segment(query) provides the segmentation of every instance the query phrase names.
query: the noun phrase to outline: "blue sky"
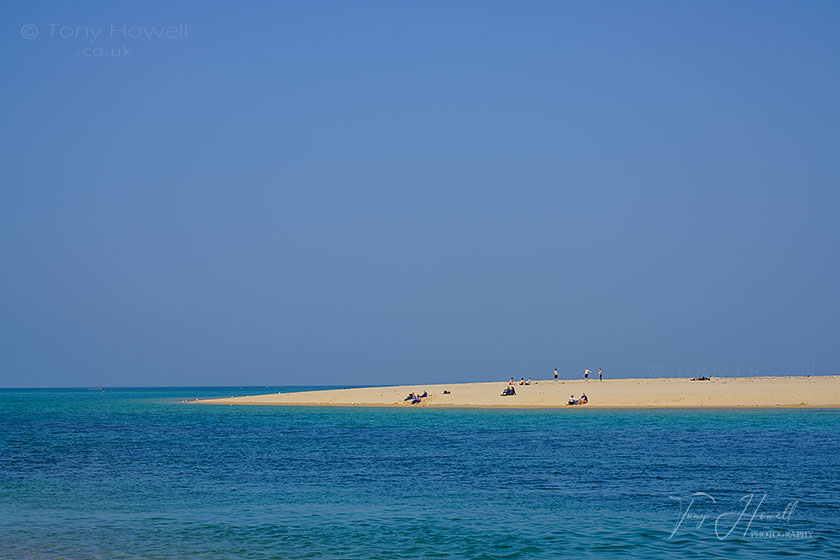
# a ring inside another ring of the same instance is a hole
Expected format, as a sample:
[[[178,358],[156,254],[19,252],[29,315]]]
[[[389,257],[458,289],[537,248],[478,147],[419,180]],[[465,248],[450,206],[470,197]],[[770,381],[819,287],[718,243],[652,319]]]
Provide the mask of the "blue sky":
[[[130,3],[4,2],[0,8],[0,108],[0,386],[370,384],[548,377],[557,366],[563,377],[579,377],[585,365],[614,377],[709,374],[840,373],[838,279],[840,163],[840,3],[792,2],[158,2]]]

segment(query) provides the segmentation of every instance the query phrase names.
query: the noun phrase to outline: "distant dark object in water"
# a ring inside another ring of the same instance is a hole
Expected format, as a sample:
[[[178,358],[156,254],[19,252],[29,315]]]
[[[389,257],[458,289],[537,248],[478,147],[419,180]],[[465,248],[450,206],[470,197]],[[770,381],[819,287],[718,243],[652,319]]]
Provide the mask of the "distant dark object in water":
[[[702,376],[701,377],[691,378],[691,381],[710,381],[711,379],[710,377]]]

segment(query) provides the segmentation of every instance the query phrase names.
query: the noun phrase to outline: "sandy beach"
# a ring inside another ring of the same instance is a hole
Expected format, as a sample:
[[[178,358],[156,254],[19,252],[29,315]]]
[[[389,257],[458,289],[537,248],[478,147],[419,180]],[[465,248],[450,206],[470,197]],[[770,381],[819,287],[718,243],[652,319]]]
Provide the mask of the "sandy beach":
[[[766,377],[714,378],[708,382],[677,378],[588,380],[534,381],[528,387],[515,384],[516,396],[500,396],[508,382],[488,382],[393,386],[266,394],[194,401],[201,404],[252,405],[351,406],[452,407],[521,408],[562,407],[572,409],[601,408],[792,407],[840,407],[840,376],[810,376],[806,377]],[[585,406],[567,406],[570,395],[578,399],[584,392],[590,401]],[[404,400],[409,393],[421,394],[428,391],[429,396],[412,405]]]

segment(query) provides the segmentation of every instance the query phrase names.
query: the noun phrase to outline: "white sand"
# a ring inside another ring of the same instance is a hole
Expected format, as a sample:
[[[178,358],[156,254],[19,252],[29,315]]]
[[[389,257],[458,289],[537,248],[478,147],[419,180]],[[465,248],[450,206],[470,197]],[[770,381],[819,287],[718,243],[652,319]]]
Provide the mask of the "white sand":
[[[515,385],[517,395],[504,397],[500,395],[508,382],[468,383],[413,385],[284,393],[195,401],[204,404],[346,406],[458,407],[520,408],[541,407],[565,407],[570,395],[578,397],[584,392],[589,398],[589,405],[569,409],[620,407],[634,408],[711,407],[840,407],[840,376],[810,376],[806,377],[761,377],[715,378],[711,381],[693,381],[673,378],[588,380],[554,382],[546,380],[535,381],[529,386]],[[409,392],[420,393],[430,393],[420,404],[412,405],[403,400]],[[450,390],[451,394],[444,395],[443,390]]]

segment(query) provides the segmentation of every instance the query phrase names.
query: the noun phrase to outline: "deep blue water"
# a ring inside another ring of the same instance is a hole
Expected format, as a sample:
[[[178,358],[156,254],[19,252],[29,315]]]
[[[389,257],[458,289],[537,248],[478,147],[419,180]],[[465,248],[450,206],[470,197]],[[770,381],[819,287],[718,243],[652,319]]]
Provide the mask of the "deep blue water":
[[[527,410],[519,411],[364,408],[237,407],[182,404],[182,399],[260,393],[267,389],[160,389],[58,390],[0,390],[0,558],[360,558],[609,558],[617,556],[640,558],[768,558],[794,555],[806,558],[837,558],[840,534],[840,410]],[[687,517],[674,531],[691,494],[699,492]],[[768,519],[789,507],[783,519]]]

